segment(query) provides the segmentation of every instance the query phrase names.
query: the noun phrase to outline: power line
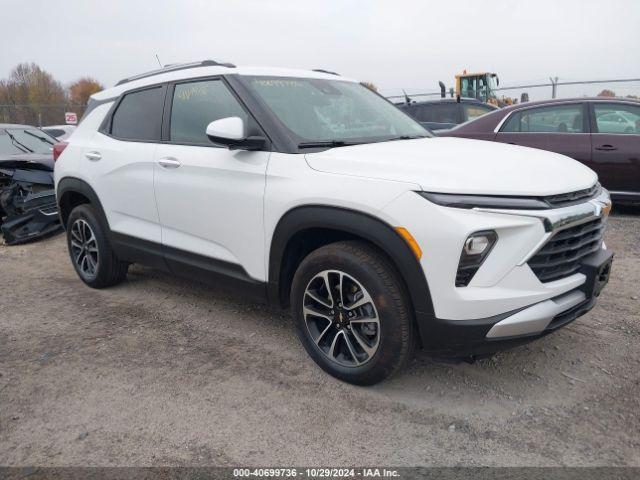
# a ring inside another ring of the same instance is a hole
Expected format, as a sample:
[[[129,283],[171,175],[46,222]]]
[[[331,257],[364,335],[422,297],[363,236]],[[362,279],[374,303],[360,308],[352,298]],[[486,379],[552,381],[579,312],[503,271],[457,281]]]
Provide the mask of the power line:
[[[565,85],[577,85],[600,84],[612,83],[635,82],[640,82],[640,78],[632,78],[630,79],[621,79],[599,80],[568,81],[564,82],[543,83],[514,86],[501,87],[493,89],[495,91],[501,91],[523,89],[532,88],[549,87]],[[409,94],[409,97],[428,96],[440,96],[442,92],[438,91],[439,92],[430,92]],[[405,95],[395,95],[386,97],[389,99],[405,98]]]

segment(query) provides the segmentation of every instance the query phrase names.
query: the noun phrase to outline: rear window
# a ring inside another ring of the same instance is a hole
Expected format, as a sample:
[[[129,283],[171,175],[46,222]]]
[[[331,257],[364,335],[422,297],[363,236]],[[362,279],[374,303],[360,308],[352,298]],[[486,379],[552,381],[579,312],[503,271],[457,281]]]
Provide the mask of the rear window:
[[[42,130],[51,135],[55,137],[60,137],[64,135],[65,135],[66,132],[64,130],[60,129],[51,129],[43,128]]]
[[[465,117],[465,121],[472,120],[494,110],[493,108],[480,104],[473,103],[469,104],[464,102],[463,107]]]
[[[458,118],[458,107],[457,103],[445,103],[439,104],[425,104],[416,106],[413,115],[418,121],[422,122],[445,123],[459,123]]]
[[[161,138],[161,127],[164,98],[164,87],[156,87],[131,93],[125,95],[113,115],[111,126],[111,134],[115,137],[122,139],[131,140],[159,142]]]

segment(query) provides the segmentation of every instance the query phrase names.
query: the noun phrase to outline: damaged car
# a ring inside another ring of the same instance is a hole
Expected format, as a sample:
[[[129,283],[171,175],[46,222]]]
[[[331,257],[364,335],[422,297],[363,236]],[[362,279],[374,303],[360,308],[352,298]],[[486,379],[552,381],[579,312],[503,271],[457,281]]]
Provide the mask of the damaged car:
[[[53,149],[56,139],[34,127],[24,125],[0,124],[0,228],[6,244],[11,245],[37,239],[61,231],[56,202],[53,175]]]

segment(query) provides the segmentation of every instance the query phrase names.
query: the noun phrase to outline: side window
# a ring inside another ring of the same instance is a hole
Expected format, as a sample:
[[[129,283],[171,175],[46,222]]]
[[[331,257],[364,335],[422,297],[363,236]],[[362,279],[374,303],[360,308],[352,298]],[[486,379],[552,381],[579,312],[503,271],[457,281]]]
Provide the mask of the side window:
[[[527,109],[513,114],[507,121],[500,132],[554,133],[584,133],[583,110],[582,104],[573,104],[571,105],[561,105]]]
[[[464,103],[462,104],[464,111],[464,119],[467,121],[472,120],[485,114],[493,110],[493,109],[487,107],[479,104],[474,104]]]
[[[597,131],[601,133],[626,134],[640,134],[640,106],[621,104],[594,103],[594,109]]]
[[[161,127],[164,98],[164,87],[159,87],[153,88],[126,94],[121,101],[113,115],[111,123],[111,134],[119,139],[159,142],[161,138]]]
[[[221,80],[209,80],[205,81],[184,83],[175,86],[171,111],[170,138],[171,142],[211,145],[205,133],[207,125],[211,122],[223,118],[235,116],[242,118],[246,123],[248,118],[247,114],[226,86]]]

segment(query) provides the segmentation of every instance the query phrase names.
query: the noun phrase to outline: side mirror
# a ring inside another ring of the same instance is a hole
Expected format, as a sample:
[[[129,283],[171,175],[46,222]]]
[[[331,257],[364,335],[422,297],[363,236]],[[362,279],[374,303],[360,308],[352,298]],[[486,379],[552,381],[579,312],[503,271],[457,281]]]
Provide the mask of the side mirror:
[[[214,143],[224,145],[232,149],[257,150],[263,149],[266,143],[264,137],[258,136],[247,136],[246,132],[245,123],[240,117],[227,117],[209,123],[206,129],[206,134],[210,141]]]

